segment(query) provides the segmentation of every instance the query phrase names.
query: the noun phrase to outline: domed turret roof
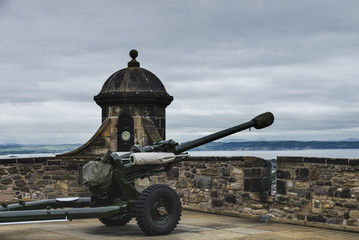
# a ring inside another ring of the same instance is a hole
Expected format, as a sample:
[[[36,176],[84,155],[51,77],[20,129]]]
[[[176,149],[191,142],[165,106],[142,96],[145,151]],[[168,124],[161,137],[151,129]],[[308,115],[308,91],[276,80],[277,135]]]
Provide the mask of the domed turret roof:
[[[155,104],[168,106],[174,98],[168,94],[164,86],[157,76],[145,69],[140,67],[140,63],[135,59],[138,55],[137,50],[131,50],[130,55],[133,59],[128,63],[128,67],[120,70],[114,73],[107,79],[98,95],[94,97],[94,99],[98,105],[119,104]]]

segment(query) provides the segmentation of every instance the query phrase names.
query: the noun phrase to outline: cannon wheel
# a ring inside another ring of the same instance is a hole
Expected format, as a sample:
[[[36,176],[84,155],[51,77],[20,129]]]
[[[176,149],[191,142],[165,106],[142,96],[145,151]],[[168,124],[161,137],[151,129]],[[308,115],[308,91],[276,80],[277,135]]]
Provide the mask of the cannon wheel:
[[[127,224],[132,218],[130,217],[124,217],[126,218],[119,219],[103,218],[99,218],[99,222],[100,221],[105,225],[109,227],[116,226],[123,226]]]
[[[176,227],[180,219],[181,215],[182,208],[180,200],[176,192],[171,188],[165,185],[152,185],[144,190],[140,195],[137,200],[136,205],[136,218],[138,226],[140,227],[142,231],[149,235],[162,235],[167,234],[173,231]]]

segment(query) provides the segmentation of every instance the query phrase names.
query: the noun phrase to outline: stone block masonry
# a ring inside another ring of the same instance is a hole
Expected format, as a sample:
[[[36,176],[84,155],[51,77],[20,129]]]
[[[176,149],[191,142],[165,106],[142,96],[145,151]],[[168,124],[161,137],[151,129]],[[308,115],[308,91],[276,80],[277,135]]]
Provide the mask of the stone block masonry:
[[[359,159],[340,159],[293,157],[277,157],[277,191],[275,195],[271,194],[270,187],[270,175],[271,167],[268,161],[254,157],[210,157],[191,157],[187,160],[177,164],[168,173],[161,173],[152,177],[152,181],[146,178],[136,181],[136,187],[141,190],[152,184],[167,184],[177,191],[181,198],[183,207],[187,209],[258,219],[271,219],[271,221],[317,227],[359,232]],[[77,183],[79,169],[87,162],[97,157],[50,157],[44,158],[0,159],[0,202],[14,202],[18,200],[28,201],[61,197],[90,196],[89,191]]]
[[[353,227],[358,228],[359,212],[359,159],[342,159],[320,158],[294,157],[277,157],[277,195],[274,202],[271,206],[270,213],[274,216],[290,219],[305,221],[310,224],[313,223],[320,223],[341,226],[347,228]]]
[[[79,186],[77,182],[79,170],[90,158],[67,159],[52,157],[48,157],[45,158],[0,159],[0,202],[15,202],[19,200],[23,200],[28,201],[45,199],[62,197],[89,196],[89,190]]]
[[[139,188],[144,188],[149,184],[159,183],[171,185],[181,196],[184,208],[208,212],[225,214],[258,219],[264,215],[270,217],[272,221],[325,228],[359,232],[358,222],[359,218],[359,159],[306,158],[302,157],[277,157],[277,192],[274,196],[270,194],[270,163],[262,159],[251,157],[190,157],[187,161],[180,163],[172,170],[177,173],[161,174],[153,178],[153,182],[145,181],[138,181]]]
[[[242,213],[251,214],[267,214],[269,211],[269,204],[265,201],[271,197],[271,182],[270,178],[271,166],[270,162],[254,157],[190,157],[188,160],[177,164],[169,173],[160,174],[154,177],[152,183],[146,179],[137,181],[137,185],[141,190],[150,184],[167,184],[174,188],[180,196],[184,207],[214,212]]]

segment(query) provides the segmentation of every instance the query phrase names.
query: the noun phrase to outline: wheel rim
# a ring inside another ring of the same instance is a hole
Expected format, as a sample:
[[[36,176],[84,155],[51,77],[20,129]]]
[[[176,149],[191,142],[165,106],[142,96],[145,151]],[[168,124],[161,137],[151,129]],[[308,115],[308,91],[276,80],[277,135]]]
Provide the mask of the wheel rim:
[[[156,200],[151,210],[151,216],[154,222],[155,222],[158,224],[164,224],[167,222],[168,222],[172,215],[172,204],[166,199],[162,198],[157,200]]]

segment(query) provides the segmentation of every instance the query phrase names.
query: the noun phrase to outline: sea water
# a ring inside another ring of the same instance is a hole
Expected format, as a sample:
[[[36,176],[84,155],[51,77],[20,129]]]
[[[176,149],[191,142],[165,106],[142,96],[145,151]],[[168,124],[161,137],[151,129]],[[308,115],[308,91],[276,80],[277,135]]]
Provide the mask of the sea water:
[[[359,149],[308,149],[304,150],[258,150],[244,151],[240,150],[236,151],[188,151],[189,155],[194,156],[253,156],[265,159],[275,159],[279,156],[287,156],[310,157],[337,158],[342,158],[359,159]],[[15,158],[25,158],[48,157],[52,157],[57,154],[14,154],[12,155],[0,155],[0,159]]]
[[[289,156],[308,157],[312,157],[335,158],[342,158],[359,159],[359,149],[306,149],[304,150],[270,150],[272,151],[267,150],[235,151],[189,151],[188,153],[192,156],[253,156],[261,158],[270,160],[271,159],[275,159],[279,156]]]

